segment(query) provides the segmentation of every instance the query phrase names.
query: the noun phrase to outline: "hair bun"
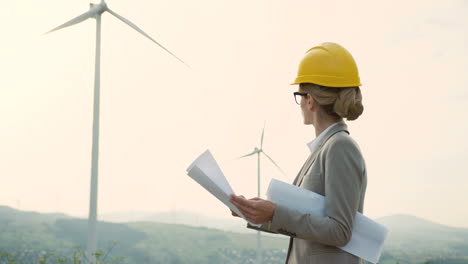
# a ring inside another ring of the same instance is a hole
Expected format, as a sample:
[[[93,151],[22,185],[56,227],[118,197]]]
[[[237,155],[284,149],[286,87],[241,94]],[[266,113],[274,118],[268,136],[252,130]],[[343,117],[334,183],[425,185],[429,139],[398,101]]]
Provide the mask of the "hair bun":
[[[336,100],[334,104],[334,111],[340,116],[349,120],[354,120],[358,118],[363,112],[362,97],[361,92],[359,87],[351,87],[347,88],[341,88],[339,92]]]

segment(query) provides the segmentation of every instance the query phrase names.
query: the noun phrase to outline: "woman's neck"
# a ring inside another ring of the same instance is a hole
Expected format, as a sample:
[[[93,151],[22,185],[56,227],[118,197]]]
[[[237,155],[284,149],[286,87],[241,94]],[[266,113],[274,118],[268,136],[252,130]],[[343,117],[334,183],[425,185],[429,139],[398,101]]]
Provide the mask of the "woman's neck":
[[[326,129],[331,125],[341,120],[337,120],[327,119],[329,120],[324,120],[320,122],[317,122],[317,124],[314,124],[315,132],[317,138],[325,129]]]

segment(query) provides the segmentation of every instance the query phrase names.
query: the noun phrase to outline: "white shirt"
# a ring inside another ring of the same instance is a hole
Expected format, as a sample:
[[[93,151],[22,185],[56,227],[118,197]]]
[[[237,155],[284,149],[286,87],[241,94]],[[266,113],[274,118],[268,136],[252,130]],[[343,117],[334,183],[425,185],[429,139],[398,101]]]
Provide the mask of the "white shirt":
[[[318,145],[321,140],[330,129],[338,124],[341,121],[337,121],[339,122],[334,123],[328,127],[317,137],[313,140],[311,142],[307,143],[307,147],[308,146],[311,153],[312,153],[319,147]]]

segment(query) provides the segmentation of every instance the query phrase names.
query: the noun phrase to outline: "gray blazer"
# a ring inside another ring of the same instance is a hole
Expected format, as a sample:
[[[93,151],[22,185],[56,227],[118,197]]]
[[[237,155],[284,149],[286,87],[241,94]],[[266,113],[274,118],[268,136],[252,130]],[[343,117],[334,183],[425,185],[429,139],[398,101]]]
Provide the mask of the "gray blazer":
[[[364,263],[361,259],[338,248],[347,244],[351,237],[353,224],[357,212],[363,212],[364,199],[367,184],[366,167],[363,157],[357,144],[349,135],[346,124],[342,121],[327,132],[319,143],[317,148],[308,158],[292,184],[315,192],[325,196],[326,206],[326,217],[312,216],[277,204],[271,223],[264,224],[258,228],[250,225],[247,227],[267,232],[283,234],[291,237],[286,260],[286,264],[318,263],[323,264],[353,264]]]

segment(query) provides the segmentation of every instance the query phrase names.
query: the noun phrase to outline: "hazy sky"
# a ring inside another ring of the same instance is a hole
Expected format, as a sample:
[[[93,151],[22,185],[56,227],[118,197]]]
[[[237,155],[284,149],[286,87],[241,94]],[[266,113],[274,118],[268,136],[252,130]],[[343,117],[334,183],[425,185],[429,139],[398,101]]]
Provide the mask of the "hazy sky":
[[[467,1],[258,1],[176,0],[172,1],[108,0],[107,4],[116,12],[132,21],[190,65],[189,69],[120,21],[108,14],[103,14],[102,25],[101,139],[98,212],[187,210],[220,217],[229,217],[228,210],[186,175],[185,168],[208,147],[217,159],[236,192],[250,197],[256,195],[256,158],[236,160],[235,157],[248,153],[259,143],[262,126],[266,122],[264,149],[289,175],[286,180],[264,159],[262,163],[262,193],[266,192],[268,182],[274,177],[292,182],[309,153],[306,143],[315,137],[313,126],[303,126],[299,107],[294,102],[292,94],[297,88],[288,84],[294,79],[299,60],[310,47],[326,41],[339,42],[352,53],[359,67],[365,109],[363,116],[349,124],[351,135],[360,145],[368,166],[368,182],[364,213],[372,218],[399,213],[407,213],[448,225],[468,227],[468,181],[466,165],[468,158],[467,122],[468,6]],[[95,39],[95,23],[93,19],[45,36],[40,35],[89,9],[87,1],[27,0],[23,1],[3,1],[0,10],[0,162],[1,187],[0,204],[43,212],[60,212],[84,216],[88,214],[89,198]]]

